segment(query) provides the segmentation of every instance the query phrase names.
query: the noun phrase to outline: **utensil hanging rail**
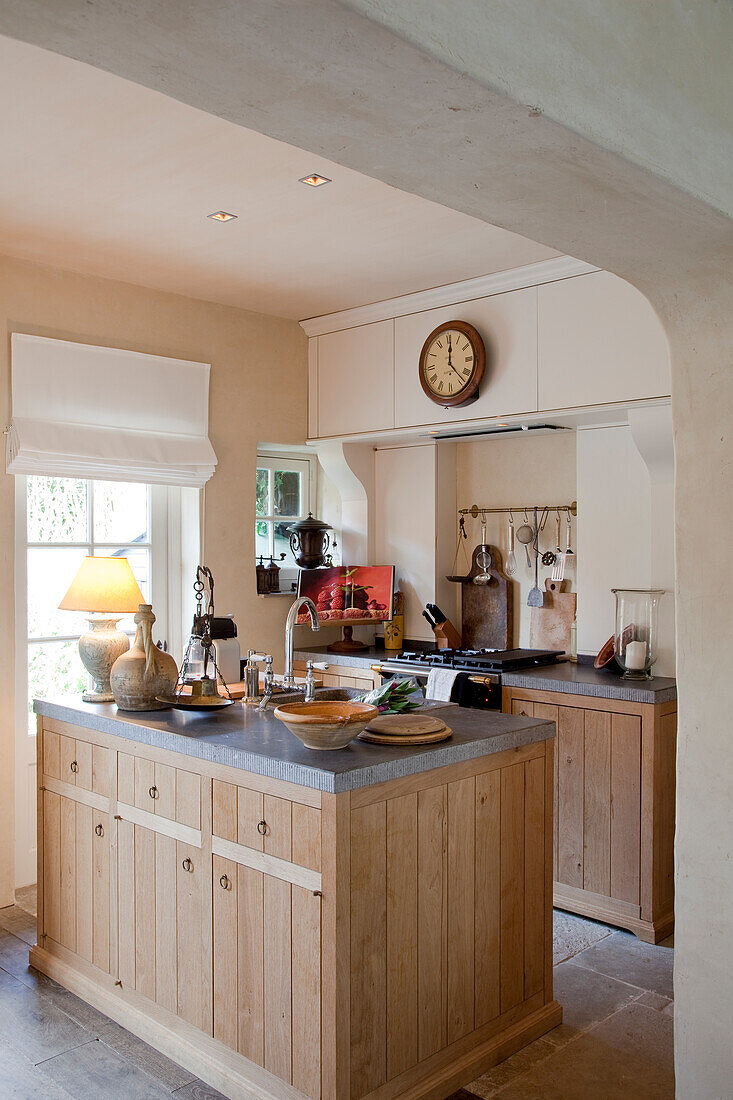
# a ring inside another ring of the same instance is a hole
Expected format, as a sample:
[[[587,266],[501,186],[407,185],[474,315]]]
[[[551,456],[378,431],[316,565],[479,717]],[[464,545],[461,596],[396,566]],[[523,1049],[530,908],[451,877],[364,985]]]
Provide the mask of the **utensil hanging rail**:
[[[532,512],[535,508],[541,513],[565,512],[573,516],[577,516],[577,500],[567,504],[561,504],[557,505],[531,504],[519,506],[480,508],[475,504],[468,508],[459,509],[459,515],[470,515],[474,518],[491,514],[502,514]]]

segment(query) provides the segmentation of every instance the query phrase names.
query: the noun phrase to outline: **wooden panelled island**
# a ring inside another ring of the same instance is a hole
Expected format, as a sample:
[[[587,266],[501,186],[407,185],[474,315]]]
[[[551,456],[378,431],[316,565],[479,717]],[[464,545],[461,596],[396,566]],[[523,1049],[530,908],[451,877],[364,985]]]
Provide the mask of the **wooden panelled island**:
[[[230,1097],[287,1100],[305,1097],[338,1100],[444,1097],[561,1021],[552,990],[553,724],[543,719],[434,706],[454,731],[450,742],[400,749],[357,743],[327,754],[307,750],[268,712],[238,703],[215,716],[198,717],[173,711],[126,715],[113,706],[66,700],[38,702],[39,943],[30,951],[32,964]]]

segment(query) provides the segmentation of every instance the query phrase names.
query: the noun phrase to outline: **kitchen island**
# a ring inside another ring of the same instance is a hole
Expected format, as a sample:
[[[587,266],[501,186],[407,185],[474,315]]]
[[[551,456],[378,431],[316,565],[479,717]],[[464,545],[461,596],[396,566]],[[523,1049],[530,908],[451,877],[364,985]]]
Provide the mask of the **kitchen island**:
[[[38,702],[38,945],[31,950],[31,963],[230,1097],[349,1099],[445,1096],[561,1021],[552,990],[552,801],[554,725],[546,720],[441,706],[433,709],[455,731],[451,740],[437,745],[394,748],[356,742],[343,750],[321,754],[304,748],[271,713],[239,703],[213,716],[168,711],[126,715],[115,707],[64,700]]]

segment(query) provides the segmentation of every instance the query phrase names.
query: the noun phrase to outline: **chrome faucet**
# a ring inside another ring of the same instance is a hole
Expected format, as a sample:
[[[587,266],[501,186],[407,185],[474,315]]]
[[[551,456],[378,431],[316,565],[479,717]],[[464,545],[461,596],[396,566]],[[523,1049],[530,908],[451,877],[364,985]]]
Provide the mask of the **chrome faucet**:
[[[295,687],[295,677],[293,671],[293,629],[299,611],[304,605],[310,613],[311,627],[314,632],[320,630],[320,623],[316,607],[312,600],[308,597],[303,596],[295,600],[289,610],[286,622],[285,635],[285,669],[283,679],[283,686],[287,688]]]

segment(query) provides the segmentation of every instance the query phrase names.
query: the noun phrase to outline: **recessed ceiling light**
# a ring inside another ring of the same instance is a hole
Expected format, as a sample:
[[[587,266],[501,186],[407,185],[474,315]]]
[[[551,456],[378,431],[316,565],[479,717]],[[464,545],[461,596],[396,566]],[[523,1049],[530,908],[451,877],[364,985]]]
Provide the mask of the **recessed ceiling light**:
[[[225,222],[232,220],[236,220],[238,216],[234,214],[221,210],[219,210],[206,216],[210,219]]]
[[[304,184],[314,187],[318,187],[325,184],[332,182],[331,180],[317,173],[313,173],[313,174],[303,177],[298,181]]]

